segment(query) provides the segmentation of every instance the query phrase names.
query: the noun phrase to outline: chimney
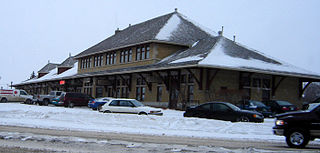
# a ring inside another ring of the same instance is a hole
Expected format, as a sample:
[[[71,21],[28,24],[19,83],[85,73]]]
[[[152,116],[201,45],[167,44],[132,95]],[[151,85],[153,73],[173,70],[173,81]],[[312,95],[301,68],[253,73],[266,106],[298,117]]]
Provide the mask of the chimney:
[[[69,57],[71,57],[71,53],[69,53]]]
[[[176,9],[175,7],[175,13],[179,12],[178,11],[177,7]]]
[[[236,37],[237,36],[233,35],[233,41],[235,42]]]
[[[220,31],[218,31],[219,36],[223,36],[223,29],[224,27],[222,25],[222,30]]]
[[[129,24],[129,27],[131,27],[131,24]]]
[[[119,33],[120,32],[122,31],[118,29],[120,28],[118,28],[115,30],[115,34]]]

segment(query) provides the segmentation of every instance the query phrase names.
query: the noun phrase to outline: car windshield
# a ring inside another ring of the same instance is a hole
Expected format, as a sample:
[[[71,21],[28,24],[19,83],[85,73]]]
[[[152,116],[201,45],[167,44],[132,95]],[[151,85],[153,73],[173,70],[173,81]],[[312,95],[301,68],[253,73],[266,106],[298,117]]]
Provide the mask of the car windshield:
[[[251,101],[253,104],[259,107],[266,107],[265,104],[261,103],[263,102],[257,101]]]
[[[286,101],[278,101],[276,102],[280,105],[292,105],[292,104]]]
[[[240,108],[232,104],[228,103],[225,104],[227,105],[232,108],[232,109],[237,111],[238,110],[242,110]]]
[[[310,104],[309,104],[307,109],[305,111],[311,112],[309,111],[311,111],[320,105],[320,103],[312,103]]]
[[[137,107],[143,107],[144,105],[140,102],[136,100],[131,100],[132,103]]]

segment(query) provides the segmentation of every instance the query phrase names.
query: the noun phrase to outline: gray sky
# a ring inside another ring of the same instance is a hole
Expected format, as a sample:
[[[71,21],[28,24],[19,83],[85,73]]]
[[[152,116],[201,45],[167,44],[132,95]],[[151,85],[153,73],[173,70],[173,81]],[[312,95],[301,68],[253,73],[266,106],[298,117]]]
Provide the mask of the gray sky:
[[[108,37],[114,34],[116,28],[124,29],[130,24],[136,24],[158,16],[173,12],[175,8],[190,19],[205,27],[217,32],[224,25],[224,35],[230,39],[236,34],[236,41],[244,45],[286,62],[320,74],[320,35],[319,31],[320,23],[320,0],[250,0],[175,0],[164,0],[158,1],[140,0],[29,0],[0,0],[0,87],[11,83],[18,83],[30,77],[32,71],[38,71],[49,62],[60,63],[68,57],[69,53],[75,55]]]

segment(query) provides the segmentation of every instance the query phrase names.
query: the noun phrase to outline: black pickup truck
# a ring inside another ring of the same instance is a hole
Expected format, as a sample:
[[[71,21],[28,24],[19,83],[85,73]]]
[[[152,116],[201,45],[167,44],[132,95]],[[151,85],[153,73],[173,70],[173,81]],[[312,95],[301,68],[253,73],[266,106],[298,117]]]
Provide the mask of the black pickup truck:
[[[300,111],[291,112],[280,114],[276,116],[275,126],[273,127],[273,131],[275,135],[278,135],[285,136],[288,146],[296,148],[303,148],[307,145],[310,140],[313,140],[317,138],[320,138],[320,103],[312,103],[314,104],[309,104],[309,106],[306,110]]]

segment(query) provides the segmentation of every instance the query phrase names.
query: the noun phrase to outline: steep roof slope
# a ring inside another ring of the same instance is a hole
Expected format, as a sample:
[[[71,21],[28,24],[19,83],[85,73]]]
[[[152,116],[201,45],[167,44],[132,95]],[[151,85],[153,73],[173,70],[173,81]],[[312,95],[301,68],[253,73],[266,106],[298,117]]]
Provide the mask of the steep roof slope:
[[[43,68],[38,71],[38,73],[49,73],[50,71],[58,66],[58,64],[53,63],[50,63],[46,64]]]
[[[75,65],[73,64],[77,62],[74,58],[74,56],[71,56],[69,57],[64,61],[60,64],[59,63],[58,67],[72,67]]]
[[[211,34],[208,32],[203,30],[191,22],[186,20],[184,16],[177,12],[174,12],[131,26],[119,32],[95,45],[80,53],[74,58],[78,58],[114,49],[121,48],[128,46],[146,42],[153,41],[171,43],[188,46],[192,45],[195,42],[199,39],[207,38]]]

